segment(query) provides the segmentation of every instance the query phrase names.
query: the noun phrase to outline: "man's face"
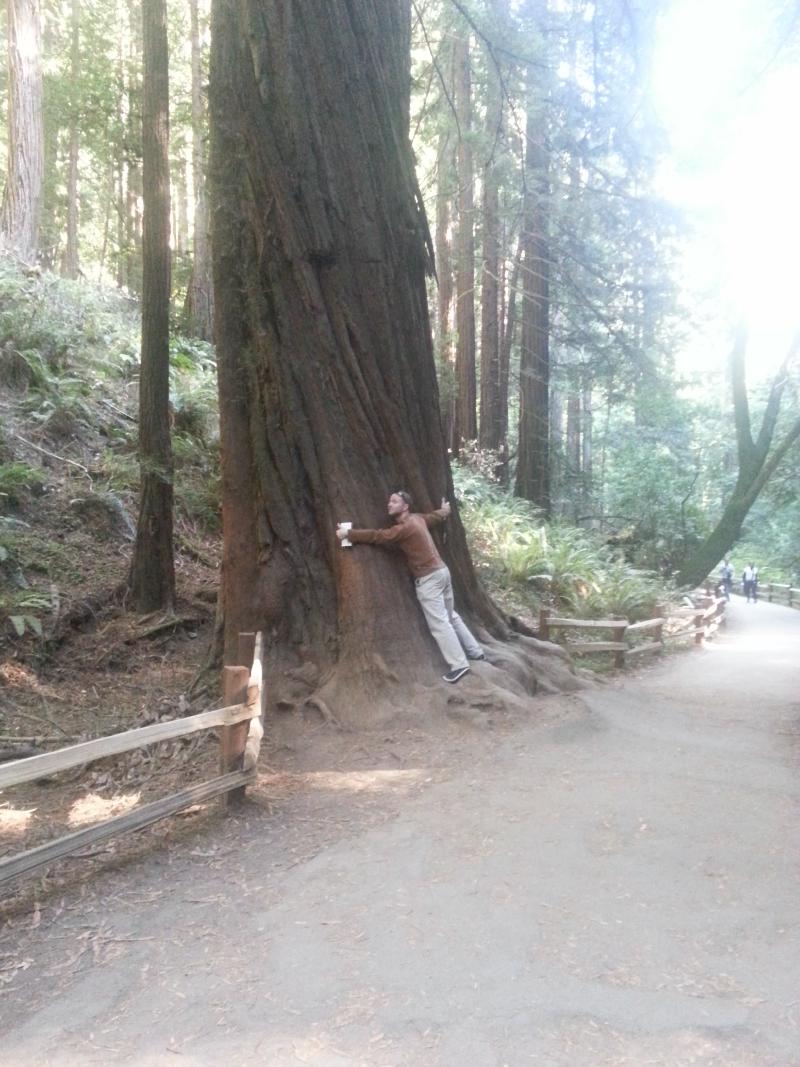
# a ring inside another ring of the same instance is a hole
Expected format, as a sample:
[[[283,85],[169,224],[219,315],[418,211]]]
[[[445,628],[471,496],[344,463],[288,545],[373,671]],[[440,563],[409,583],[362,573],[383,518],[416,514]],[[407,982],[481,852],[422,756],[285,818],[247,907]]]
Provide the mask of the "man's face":
[[[394,517],[402,514],[408,510],[408,505],[402,497],[399,494],[395,493],[388,498],[387,511],[390,516]]]

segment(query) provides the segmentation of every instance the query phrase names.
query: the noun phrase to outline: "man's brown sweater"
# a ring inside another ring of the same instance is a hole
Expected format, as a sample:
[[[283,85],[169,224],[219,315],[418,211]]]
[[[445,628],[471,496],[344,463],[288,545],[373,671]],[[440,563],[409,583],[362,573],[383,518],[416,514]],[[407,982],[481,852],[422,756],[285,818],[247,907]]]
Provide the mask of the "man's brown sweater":
[[[441,509],[425,514],[406,512],[404,518],[388,529],[351,529],[346,536],[354,543],[367,543],[398,547],[406,557],[410,571],[414,578],[421,578],[444,566],[427,527],[442,523],[447,517],[447,512]]]

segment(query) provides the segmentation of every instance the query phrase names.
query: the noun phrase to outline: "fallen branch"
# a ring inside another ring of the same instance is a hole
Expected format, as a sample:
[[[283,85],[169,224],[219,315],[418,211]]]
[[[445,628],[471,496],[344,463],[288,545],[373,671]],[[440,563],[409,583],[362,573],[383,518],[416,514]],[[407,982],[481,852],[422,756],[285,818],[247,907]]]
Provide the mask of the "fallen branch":
[[[176,629],[183,626],[190,625],[196,625],[200,620],[196,616],[184,615],[170,616],[147,628],[134,634],[130,637],[126,639],[125,643],[130,643],[134,640],[139,640],[148,638],[169,629]]]
[[[87,478],[91,487],[93,487],[93,480],[88,470],[84,465],[77,462],[66,457],[60,456],[30,441],[13,431],[9,431],[10,435],[14,437],[27,446],[30,447],[44,455],[56,460],[79,468]]]

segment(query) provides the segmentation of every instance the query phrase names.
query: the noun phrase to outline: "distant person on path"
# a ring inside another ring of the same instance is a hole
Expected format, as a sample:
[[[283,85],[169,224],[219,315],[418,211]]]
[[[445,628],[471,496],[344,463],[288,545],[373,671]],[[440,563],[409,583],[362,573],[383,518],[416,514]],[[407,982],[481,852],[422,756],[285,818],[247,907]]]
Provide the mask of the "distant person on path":
[[[757,602],[757,593],[758,569],[751,561],[744,569],[742,579],[743,592],[746,598],[747,603],[753,602]]]
[[[340,540],[348,539],[354,543],[366,543],[399,548],[404,554],[415,584],[416,595],[431,633],[449,668],[442,678],[449,683],[456,683],[470,670],[468,659],[477,660],[486,659],[483,650],[455,610],[451,578],[449,570],[439,555],[428,528],[444,522],[452,512],[449,502],[444,499],[440,508],[428,514],[412,513],[412,499],[408,493],[399,490],[388,498],[387,511],[395,525],[386,529],[348,529],[346,525],[339,525],[335,533]]]
[[[725,558],[722,565],[720,575],[720,583],[726,600],[730,601],[734,575],[734,569],[727,558]]]

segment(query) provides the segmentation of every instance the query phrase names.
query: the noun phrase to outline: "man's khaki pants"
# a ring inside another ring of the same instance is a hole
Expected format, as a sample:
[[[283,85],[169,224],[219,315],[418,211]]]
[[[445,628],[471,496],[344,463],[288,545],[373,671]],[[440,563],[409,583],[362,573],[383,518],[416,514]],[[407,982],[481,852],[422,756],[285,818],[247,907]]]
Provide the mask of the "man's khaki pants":
[[[466,654],[477,659],[483,654],[480,646],[455,610],[451,577],[448,567],[444,566],[423,577],[415,579],[416,594],[430,630],[450,670],[468,666]]]

